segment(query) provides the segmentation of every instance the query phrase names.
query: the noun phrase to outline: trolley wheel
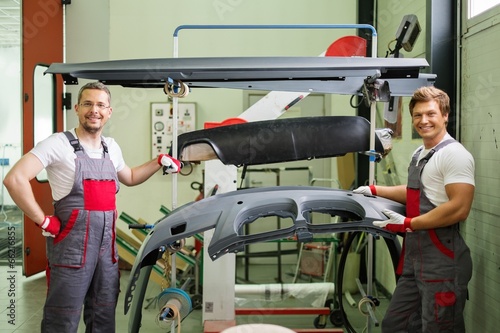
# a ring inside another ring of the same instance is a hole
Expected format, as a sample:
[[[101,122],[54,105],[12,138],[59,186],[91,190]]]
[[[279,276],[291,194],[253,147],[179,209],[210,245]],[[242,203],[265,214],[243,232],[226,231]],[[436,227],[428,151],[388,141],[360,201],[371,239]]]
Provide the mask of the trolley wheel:
[[[343,325],[343,322],[342,313],[340,309],[336,309],[332,311],[329,316],[330,321],[334,326],[339,327]]]
[[[196,290],[196,286],[194,283],[190,286],[189,291],[190,294],[195,294],[200,293],[198,294],[203,294],[203,288],[202,286],[198,286],[198,290]]]
[[[327,299],[325,302],[325,307],[326,307],[332,310],[338,308],[339,306],[338,302],[336,301],[338,300],[331,299]]]
[[[317,316],[314,320],[314,327],[320,329],[327,327],[326,326],[326,324],[323,319],[322,321],[321,315],[319,316]]]
[[[191,296],[192,308],[195,309],[201,309],[202,307],[202,295],[198,294]]]

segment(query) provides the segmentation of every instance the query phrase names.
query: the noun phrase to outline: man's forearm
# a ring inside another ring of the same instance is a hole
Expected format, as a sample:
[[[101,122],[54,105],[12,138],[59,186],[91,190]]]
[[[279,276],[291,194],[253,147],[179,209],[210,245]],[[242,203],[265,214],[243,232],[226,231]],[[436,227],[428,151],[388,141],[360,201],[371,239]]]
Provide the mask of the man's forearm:
[[[406,185],[388,186],[384,186],[376,185],[376,195],[379,196],[398,202],[402,204],[406,204]]]
[[[31,219],[36,223],[39,224],[43,223],[45,216],[45,214],[42,209],[36,201],[30,184],[29,182],[18,181],[12,180],[14,181],[7,181],[5,185],[11,197],[16,205]]]

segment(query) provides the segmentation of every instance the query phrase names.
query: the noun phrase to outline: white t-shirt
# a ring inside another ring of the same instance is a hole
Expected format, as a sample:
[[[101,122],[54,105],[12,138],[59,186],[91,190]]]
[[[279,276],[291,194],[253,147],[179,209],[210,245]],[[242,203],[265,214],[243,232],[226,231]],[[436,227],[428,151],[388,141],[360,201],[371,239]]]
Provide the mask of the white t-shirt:
[[[437,206],[449,201],[444,187],[449,184],[458,183],[466,183],[475,186],[474,175],[475,169],[474,160],[471,154],[458,142],[454,142],[437,151],[427,163],[423,170],[421,177],[421,181],[426,195],[433,204]],[[419,160],[426,156],[430,149],[423,149],[419,156]],[[448,134],[446,134],[442,141],[453,138]]]
[[[41,161],[47,172],[47,177],[51,187],[53,199],[57,201],[69,194],[73,186],[75,173],[75,161],[76,155],[66,136],[61,132],[53,134],[46,139],[38,143],[30,152],[36,156]],[[103,137],[108,148],[108,152],[117,172],[121,171],[125,166],[125,164],[120,147],[113,138]],[[103,148],[92,150],[86,147],[81,143],[84,148],[86,153],[92,158],[103,158]],[[69,131],[76,137],[75,128]]]

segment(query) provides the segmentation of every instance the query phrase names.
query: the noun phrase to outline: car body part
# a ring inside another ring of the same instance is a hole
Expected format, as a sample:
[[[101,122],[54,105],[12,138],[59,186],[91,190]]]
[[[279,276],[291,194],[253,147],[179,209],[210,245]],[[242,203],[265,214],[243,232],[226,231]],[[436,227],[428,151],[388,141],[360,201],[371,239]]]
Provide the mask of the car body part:
[[[362,152],[369,151],[370,135],[370,124],[365,118],[356,116],[325,116],[321,117],[304,117],[251,122],[224,126],[182,133],[178,137],[178,158],[183,161],[196,162],[214,159],[218,159],[226,165],[254,165],[310,159],[340,156],[350,152]],[[379,155],[386,155],[392,148],[392,142],[386,128],[376,135],[375,153]]]
[[[301,242],[310,242],[315,234],[361,231],[388,238],[395,238],[396,234],[375,226],[371,222],[387,218],[380,212],[386,208],[404,214],[406,208],[399,203],[379,197],[356,194],[350,191],[304,186],[256,188],[223,193],[181,206],[165,217],[157,221],[140,248],[131,271],[129,283],[126,291],[124,308],[125,313],[132,310],[128,325],[133,330],[140,328],[141,310],[151,269],[156,261],[168,248],[170,244],[198,233],[215,228],[212,239],[207,249],[211,259],[215,260],[227,253],[234,253],[240,251],[248,244],[294,237]],[[282,229],[252,234],[245,234],[244,227],[262,218],[271,216],[290,220],[293,222]],[[314,223],[311,218],[315,213],[341,217],[342,222],[334,223]]]
[[[433,74],[421,74],[419,70],[428,66],[428,62],[422,58],[379,58],[357,57],[240,57],[200,58],[165,58],[118,60],[83,63],[52,63],[45,73],[61,74],[65,84],[77,84],[79,79],[91,79],[98,80],[108,85],[120,85],[126,87],[149,88],[165,88],[165,84],[190,87],[210,87],[259,90],[301,91],[324,93],[335,93],[361,96],[364,80],[368,77],[376,77],[386,81],[390,85],[391,96],[410,96],[418,87],[432,85],[437,77]]]

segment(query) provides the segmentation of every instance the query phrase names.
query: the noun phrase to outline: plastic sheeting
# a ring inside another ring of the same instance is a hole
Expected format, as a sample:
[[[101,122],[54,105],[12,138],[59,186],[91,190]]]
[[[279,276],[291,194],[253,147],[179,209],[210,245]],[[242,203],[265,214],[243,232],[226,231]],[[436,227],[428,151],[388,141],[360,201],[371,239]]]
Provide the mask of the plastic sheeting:
[[[298,283],[294,284],[253,284],[235,285],[235,295],[236,305],[241,306],[257,301],[267,301],[276,302],[293,298],[298,300],[313,307],[324,307],[327,299],[329,295],[333,296],[335,290],[334,283]]]

